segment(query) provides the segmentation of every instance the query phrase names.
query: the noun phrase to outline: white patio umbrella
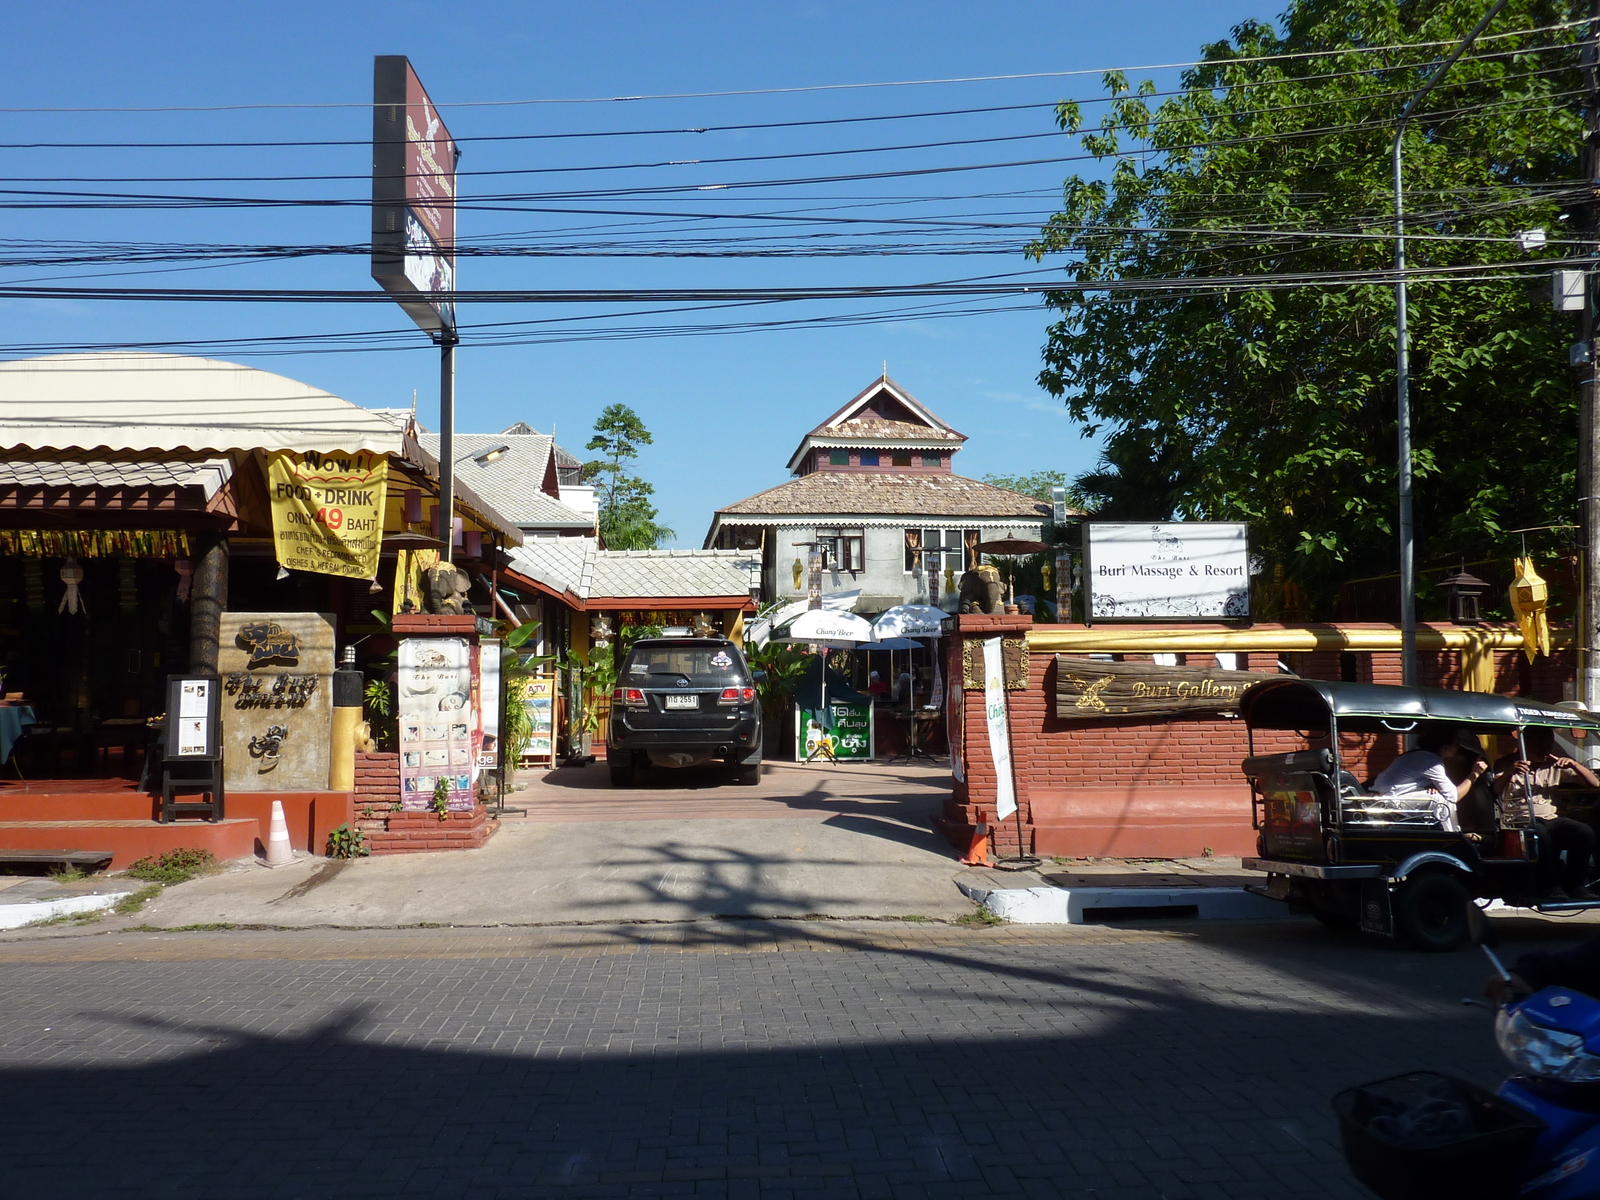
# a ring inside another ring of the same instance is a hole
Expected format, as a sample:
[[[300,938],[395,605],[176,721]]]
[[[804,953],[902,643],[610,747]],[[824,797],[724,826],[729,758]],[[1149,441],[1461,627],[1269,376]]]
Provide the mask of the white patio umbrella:
[[[744,637],[758,647],[764,645],[777,628],[792,620],[809,608],[808,600],[802,599],[785,605],[763,617],[757,618],[747,624]],[[824,609],[842,611],[852,610],[862,594],[860,588],[848,591],[825,594],[822,598]]]
[[[875,640],[872,625],[863,618],[852,613],[825,609],[814,609],[801,614],[780,631],[785,635],[775,640],[819,644],[829,648],[847,648]],[[824,657],[820,677],[820,703],[822,727],[825,736],[829,711],[826,698],[826,661]]]
[[[942,637],[942,622],[951,615],[940,608],[928,605],[909,604],[892,607],[881,614],[872,624],[878,638],[905,637]]]

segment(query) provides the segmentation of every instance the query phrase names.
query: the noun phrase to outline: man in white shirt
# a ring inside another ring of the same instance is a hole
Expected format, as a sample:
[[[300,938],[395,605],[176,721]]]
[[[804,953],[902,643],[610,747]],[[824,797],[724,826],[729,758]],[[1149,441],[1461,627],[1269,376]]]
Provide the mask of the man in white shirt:
[[[1445,756],[1455,759],[1461,752],[1454,729],[1434,727],[1417,738],[1416,748],[1401,755],[1373,780],[1373,793],[1382,796],[1413,795],[1434,791],[1452,803],[1464,798],[1476,781],[1486,773],[1489,765],[1478,757],[1462,775],[1460,782],[1453,781],[1446,768]]]

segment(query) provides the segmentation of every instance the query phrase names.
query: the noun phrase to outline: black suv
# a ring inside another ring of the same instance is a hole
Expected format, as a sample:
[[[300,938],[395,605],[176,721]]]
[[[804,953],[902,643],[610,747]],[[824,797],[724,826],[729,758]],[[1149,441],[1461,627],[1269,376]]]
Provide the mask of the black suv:
[[[633,785],[636,768],[647,763],[664,767],[698,766],[719,758],[728,764],[737,783],[751,785],[759,781],[763,721],[753,676],[738,646],[724,638],[664,637],[635,641],[623,662],[613,692],[607,751],[611,784],[622,787]]]

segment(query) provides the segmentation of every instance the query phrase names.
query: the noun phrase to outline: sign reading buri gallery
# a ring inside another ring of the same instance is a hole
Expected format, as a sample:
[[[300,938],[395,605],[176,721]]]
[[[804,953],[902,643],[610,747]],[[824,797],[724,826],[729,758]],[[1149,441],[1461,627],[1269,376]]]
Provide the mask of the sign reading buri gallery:
[[[383,509],[386,497],[388,460],[385,454],[362,451],[354,453],[276,452],[270,456],[268,476],[276,555],[279,565],[289,569],[371,580],[377,574],[383,529]]]
[[[1111,719],[1233,711],[1246,688],[1271,676],[1245,671],[1168,666],[1151,663],[1123,663],[1059,655],[1055,655],[1056,679],[1056,717],[1067,719]]]

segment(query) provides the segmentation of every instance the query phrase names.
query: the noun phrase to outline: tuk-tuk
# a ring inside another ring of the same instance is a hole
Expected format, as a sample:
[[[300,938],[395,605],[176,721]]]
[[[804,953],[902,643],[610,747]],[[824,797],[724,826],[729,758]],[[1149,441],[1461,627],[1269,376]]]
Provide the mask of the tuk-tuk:
[[[1600,909],[1600,901],[1546,898],[1530,804],[1497,802],[1486,825],[1468,832],[1456,818],[1455,799],[1431,792],[1408,796],[1377,796],[1341,764],[1340,736],[1370,734],[1410,735],[1441,727],[1478,735],[1504,735],[1531,727],[1548,727],[1575,749],[1600,736],[1600,721],[1587,712],[1547,703],[1492,694],[1279,677],[1251,686],[1240,698],[1239,711],[1247,725],[1250,755],[1241,766],[1252,787],[1252,824],[1258,831],[1258,858],[1244,859],[1244,868],[1267,873],[1266,886],[1249,889],[1309,912],[1325,923],[1400,938],[1425,951],[1454,951],[1469,940],[1466,907],[1473,899],[1493,899],[1543,912]],[[1595,792],[1574,790],[1572,799],[1595,803]],[[1297,744],[1298,748],[1258,754],[1256,750]],[[1589,760],[1591,753],[1574,753],[1576,761]]]

